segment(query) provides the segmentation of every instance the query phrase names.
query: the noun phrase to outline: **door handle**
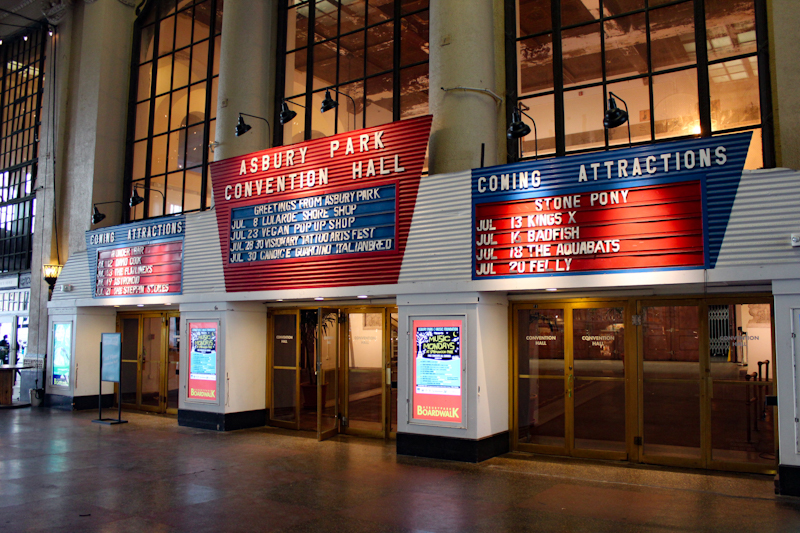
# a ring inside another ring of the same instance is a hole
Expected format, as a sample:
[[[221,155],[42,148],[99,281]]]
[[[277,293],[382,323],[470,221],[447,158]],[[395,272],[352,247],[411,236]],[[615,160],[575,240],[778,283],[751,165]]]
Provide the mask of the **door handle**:
[[[574,379],[573,374],[569,374],[568,376],[567,387],[567,392],[568,398],[572,398],[573,388],[573,383]]]

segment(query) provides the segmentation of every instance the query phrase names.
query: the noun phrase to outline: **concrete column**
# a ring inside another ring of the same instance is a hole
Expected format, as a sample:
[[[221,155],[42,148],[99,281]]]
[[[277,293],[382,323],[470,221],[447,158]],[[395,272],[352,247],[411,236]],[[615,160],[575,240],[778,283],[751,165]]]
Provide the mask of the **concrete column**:
[[[275,128],[274,119],[274,89],[277,37],[277,0],[238,0],[225,3],[220,56],[220,69],[217,111],[216,141],[220,143],[215,150],[215,161],[254,152],[272,146]],[[239,112],[265,118],[270,124],[270,136],[267,135],[267,124],[262,120],[244,116],[246,123],[253,127],[248,133],[240,137],[234,135]]]
[[[442,90],[460,86],[481,89],[488,89],[501,96],[505,94],[502,54],[495,51],[503,49],[503,1],[475,0],[467,8],[462,0],[438,0],[430,3],[430,79],[429,100],[433,121],[430,145],[430,174],[436,174],[466,170],[480,166],[481,143],[485,143],[485,162],[487,166],[505,162],[505,144],[502,137],[504,109],[490,94],[457,90],[446,92]]]
[[[777,166],[800,169],[800,122],[798,118],[800,107],[800,64],[796,61],[798,48],[795,32],[800,24],[800,11],[795,0],[772,0],[768,5],[768,17],[773,98],[773,106],[775,129]]]

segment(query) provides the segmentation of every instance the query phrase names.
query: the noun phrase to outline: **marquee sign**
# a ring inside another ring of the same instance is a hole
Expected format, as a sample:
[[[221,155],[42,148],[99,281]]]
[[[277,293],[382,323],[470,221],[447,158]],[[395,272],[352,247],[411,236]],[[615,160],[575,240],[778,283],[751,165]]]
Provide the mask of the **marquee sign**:
[[[181,216],[144,221],[86,232],[87,252],[95,298],[106,297],[161,294],[166,295],[182,294],[183,237],[185,230],[185,219]]]
[[[370,284],[396,283],[409,232],[431,125],[431,116],[426,116],[263,151],[212,163],[211,170],[226,289],[231,292],[326,286],[363,285],[367,276]]]
[[[751,133],[720,137],[668,143],[473,170],[473,279],[649,269],[714,267],[749,146]]]

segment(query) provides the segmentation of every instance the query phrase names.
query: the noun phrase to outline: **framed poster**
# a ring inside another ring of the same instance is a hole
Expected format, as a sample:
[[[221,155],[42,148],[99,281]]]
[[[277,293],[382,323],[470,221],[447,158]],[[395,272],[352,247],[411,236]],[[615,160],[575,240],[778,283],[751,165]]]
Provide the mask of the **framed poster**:
[[[218,338],[219,322],[188,322],[189,348],[189,372],[187,398],[189,400],[211,401],[217,403],[218,399],[217,392],[217,384]]]
[[[102,356],[101,361],[101,380],[118,383],[120,382],[121,368],[121,333],[101,333]]]
[[[463,329],[464,318],[412,319],[413,342],[412,347],[412,405],[411,422],[448,426],[465,427],[465,418],[463,412],[463,386],[466,367],[463,355]]]
[[[72,350],[71,338],[72,322],[53,322],[52,349],[53,358],[52,367],[52,386],[69,387],[70,383],[70,374]]]

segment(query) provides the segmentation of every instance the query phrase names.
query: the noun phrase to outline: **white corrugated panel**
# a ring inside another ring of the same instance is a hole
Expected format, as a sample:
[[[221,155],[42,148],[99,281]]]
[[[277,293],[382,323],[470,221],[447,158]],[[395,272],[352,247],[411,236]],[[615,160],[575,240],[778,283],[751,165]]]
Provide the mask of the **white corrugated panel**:
[[[471,171],[450,174],[442,174],[422,177],[407,246],[398,283],[404,283],[445,280],[450,281],[469,281],[471,277],[472,263],[471,259],[472,249],[471,242],[472,234]]]
[[[800,172],[787,169],[775,169],[771,170],[745,171],[741,178],[729,221],[717,262],[716,268],[737,266],[796,263],[800,257],[800,249],[791,247],[790,237],[791,233],[800,233]]]
[[[225,288],[216,215],[214,209],[203,212],[186,216],[186,234],[184,244],[183,271],[183,294],[214,292],[224,292]]]
[[[62,270],[56,283],[56,287],[67,285],[72,285],[72,291],[68,292],[54,291],[52,295],[52,300],[83,298],[91,298],[93,293],[91,283],[90,270],[86,251],[72,253]]]

